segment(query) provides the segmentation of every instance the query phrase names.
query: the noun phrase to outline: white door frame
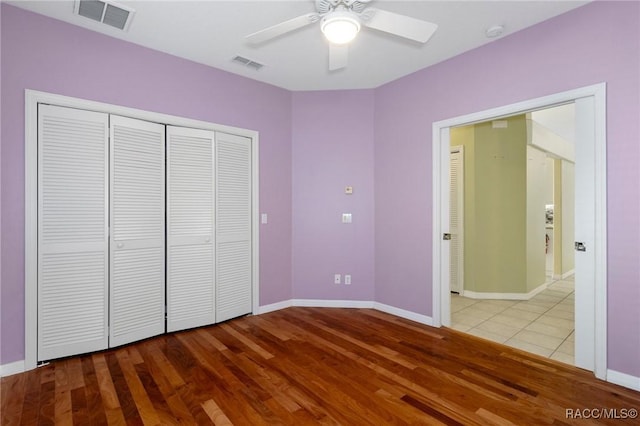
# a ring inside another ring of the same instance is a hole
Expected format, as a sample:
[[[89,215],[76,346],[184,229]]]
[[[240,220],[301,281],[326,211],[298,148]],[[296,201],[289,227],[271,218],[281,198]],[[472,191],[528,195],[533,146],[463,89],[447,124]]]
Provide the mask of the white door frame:
[[[37,105],[41,103],[119,115],[127,117],[170,125],[228,133],[247,137],[252,140],[252,279],[252,312],[257,313],[259,309],[259,163],[259,135],[257,131],[245,129],[143,110],[26,89],[25,94],[25,350],[24,371],[37,368],[37,256],[38,214],[37,180],[38,174]]]
[[[585,288],[576,293],[576,317],[590,320],[577,322],[577,327],[582,327],[586,330],[576,332],[576,365],[594,371],[596,377],[606,380],[607,364],[607,257],[606,136],[606,83],[593,85],[444,120],[433,123],[432,130],[433,203],[432,246],[432,317],[434,326],[450,325],[449,243],[441,238],[443,234],[449,232],[449,172],[450,128],[481,122],[572,102],[581,106],[576,108],[576,133],[587,137],[579,142],[584,146],[584,158],[591,163],[594,172],[593,183],[590,193],[592,211],[586,213],[592,220],[593,235],[580,236],[576,231],[576,240],[591,242],[587,247],[593,260],[593,274],[584,280]]]

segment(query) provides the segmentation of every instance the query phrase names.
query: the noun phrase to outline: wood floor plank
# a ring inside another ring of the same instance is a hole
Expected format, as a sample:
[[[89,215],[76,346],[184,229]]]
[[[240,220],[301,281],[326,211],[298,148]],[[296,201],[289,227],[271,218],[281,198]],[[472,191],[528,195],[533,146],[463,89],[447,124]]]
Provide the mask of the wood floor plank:
[[[108,367],[104,354],[100,353],[93,356],[93,360],[97,381],[102,399],[105,415],[109,425],[121,425],[126,424],[124,413],[121,409],[121,407],[115,387],[115,385]]]
[[[213,423],[217,426],[232,426],[233,424],[216,403],[213,399],[209,399],[202,403],[203,408]]]
[[[107,421],[97,376],[95,372],[93,360],[90,356],[81,357],[82,364],[83,380],[85,385],[83,389],[85,398],[88,422],[86,423],[93,425],[106,425]],[[74,424],[83,424],[81,423],[76,423],[74,420]],[[73,394],[72,396],[72,405],[73,403]],[[73,392],[81,390],[77,389]],[[74,411],[76,408],[74,405]]]
[[[161,336],[111,350],[53,361],[35,370],[0,379],[0,425],[278,425],[572,425],[637,425],[637,418],[568,419],[567,409],[640,410],[640,393],[596,379],[590,372],[445,328],[433,328],[371,309],[339,309],[294,307],[258,316],[247,316],[220,324]]]
[[[15,426],[21,424],[22,411],[25,394],[25,389],[27,376],[24,374],[18,374],[3,378],[0,382],[0,417],[2,425]],[[12,410],[3,410],[3,407],[13,407]]]
[[[169,363],[165,356],[152,341],[148,341],[139,346],[139,352],[143,360],[143,364],[147,367],[148,372],[171,412],[174,420],[176,424],[195,424],[195,420],[184,402],[178,394],[176,390],[185,385],[180,377],[178,386],[173,386],[171,379],[167,376],[173,376],[176,382],[177,371],[166,368]],[[161,397],[157,397],[152,399],[157,405],[156,399]]]

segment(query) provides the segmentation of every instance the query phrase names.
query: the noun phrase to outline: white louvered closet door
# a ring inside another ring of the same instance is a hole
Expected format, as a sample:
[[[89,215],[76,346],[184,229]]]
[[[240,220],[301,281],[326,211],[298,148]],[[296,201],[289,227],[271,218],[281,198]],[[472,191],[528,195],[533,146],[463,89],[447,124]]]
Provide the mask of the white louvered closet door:
[[[167,131],[167,331],[173,331],[215,323],[214,250],[214,206],[213,151],[214,133],[209,131],[168,126]]]
[[[111,254],[110,317],[110,347],[117,346],[163,333],[165,329],[165,252],[165,125],[111,115],[110,129],[111,141],[111,233],[110,250]]]
[[[37,359],[40,361],[104,349],[108,346],[108,218],[107,196],[108,186],[108,115],[40,104],[38,108],[38,340]]]
[[[216,319],[219,322],[252,312],[252,223],[251,219],[252,203],[252,175],[251,138],[216,132],[215,144],[216,198]]]
[[[451,147],[450,166],[450,231],[451,235],[450,272],[450,291],[458,293],[462,293],[464,289],[463,277],[464,277],[463,229],[464,211],[464,167],[463,146]]]

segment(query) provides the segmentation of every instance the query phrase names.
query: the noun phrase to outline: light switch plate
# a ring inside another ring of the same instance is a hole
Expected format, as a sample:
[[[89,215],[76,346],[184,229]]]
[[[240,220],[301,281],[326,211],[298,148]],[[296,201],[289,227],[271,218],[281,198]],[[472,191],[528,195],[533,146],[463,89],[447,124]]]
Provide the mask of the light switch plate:
[[[262,213],[261,216],[261,223],[263,224],[267,224],[268,222],[268,217],[266,213]]]
[[[351,186],[346,186],[345,189],[345,194],[349,195],[353,194],[353,187]]]
[[[350,213],[343,213],[342,216],[342,223],[352,223],[352,214]]]

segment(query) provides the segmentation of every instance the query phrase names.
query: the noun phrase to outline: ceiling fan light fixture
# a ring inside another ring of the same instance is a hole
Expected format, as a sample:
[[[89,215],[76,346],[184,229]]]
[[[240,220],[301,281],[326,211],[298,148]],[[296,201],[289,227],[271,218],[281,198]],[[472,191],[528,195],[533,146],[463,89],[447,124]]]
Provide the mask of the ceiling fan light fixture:
[[[326,16],[322,19],[321,30],[325,36],[331,43],[340,45],[350,43],[356,36],[360,29],[360,23],[353,13],[336,11]]]

